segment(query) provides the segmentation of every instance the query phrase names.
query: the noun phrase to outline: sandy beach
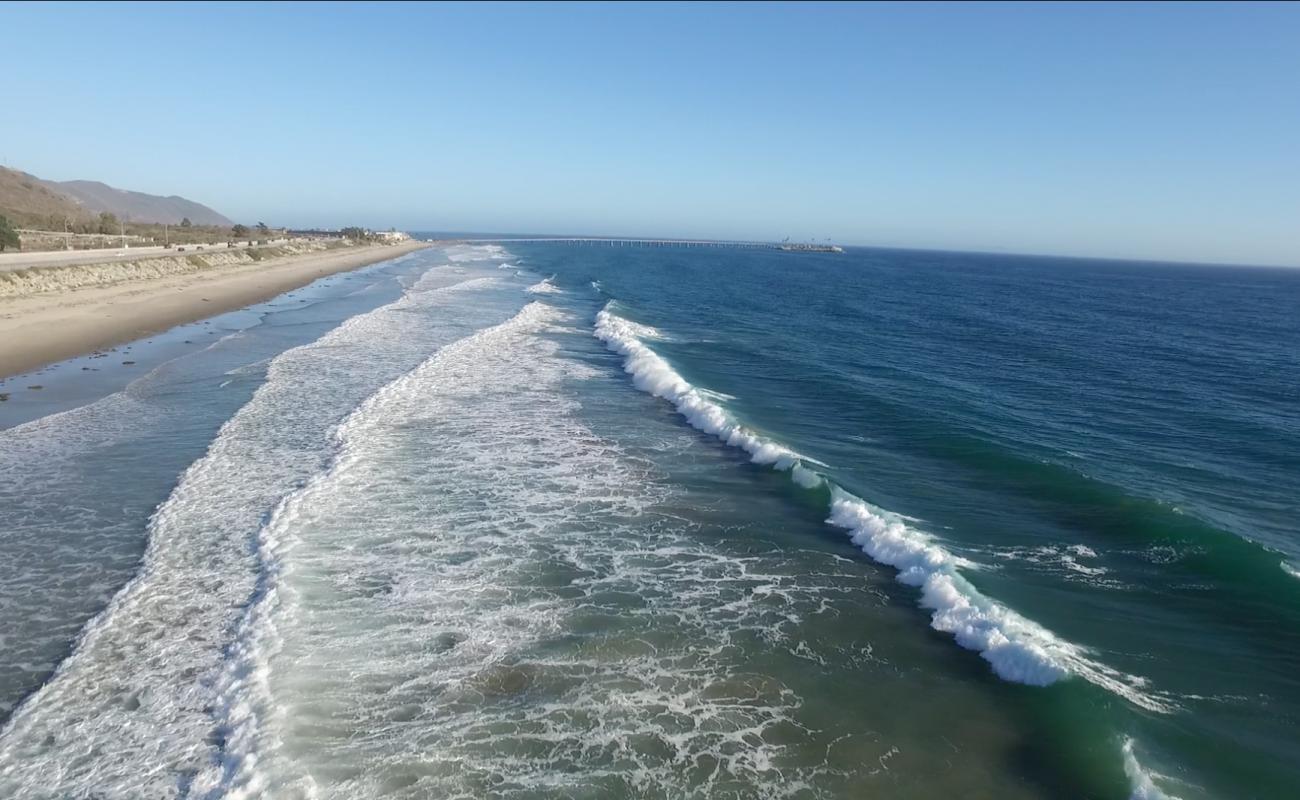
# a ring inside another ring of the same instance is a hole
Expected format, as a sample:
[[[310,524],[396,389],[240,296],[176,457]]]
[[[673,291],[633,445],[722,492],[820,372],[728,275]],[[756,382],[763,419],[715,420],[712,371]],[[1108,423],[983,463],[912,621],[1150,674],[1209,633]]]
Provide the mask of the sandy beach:
[[[115,281],[109,284],[0,298],[0,378],[21,374],[45,365],[147,336],[167,329],[260,302],[309,283],[321,277],[394,258],[429,245],[412,240],[398,245],[368,245],[296,255],[180,273]]]

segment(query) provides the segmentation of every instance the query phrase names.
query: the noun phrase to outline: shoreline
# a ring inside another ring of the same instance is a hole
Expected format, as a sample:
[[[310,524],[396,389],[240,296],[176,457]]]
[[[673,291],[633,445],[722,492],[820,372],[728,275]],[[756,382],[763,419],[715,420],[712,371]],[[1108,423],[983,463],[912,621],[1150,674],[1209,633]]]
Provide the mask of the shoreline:
[[[375,245],[294,255],[245,264],[76,289],[0,299],[0,380],[22,375],[61,361],[87,354],[261,302],[310,283],[322,277],[385,261],[431,246],[428,242],[414,240],[398,245]]]

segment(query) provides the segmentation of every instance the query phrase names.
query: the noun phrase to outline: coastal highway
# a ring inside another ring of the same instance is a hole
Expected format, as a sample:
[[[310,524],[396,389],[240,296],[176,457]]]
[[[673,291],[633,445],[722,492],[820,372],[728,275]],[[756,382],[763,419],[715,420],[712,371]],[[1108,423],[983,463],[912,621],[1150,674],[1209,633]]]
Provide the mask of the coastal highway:
[[[201,252],[229,250],[225,243],[204,245],[179,245],[169,249],[162,246],[148,246],[125,248],[94,249],[90,250],[20,251],[0,253],[0,272],[39,267],[47,267],[129,260],[175,254],[181,246],[186,254]],[[247,247],[247,242],[237,242],[236,247]]]

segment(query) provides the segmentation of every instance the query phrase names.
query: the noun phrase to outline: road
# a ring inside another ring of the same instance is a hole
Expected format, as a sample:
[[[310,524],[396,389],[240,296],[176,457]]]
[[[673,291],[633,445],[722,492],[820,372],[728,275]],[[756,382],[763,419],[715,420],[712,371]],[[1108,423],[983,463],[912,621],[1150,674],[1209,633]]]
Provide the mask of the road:
[[[225,243],[211,245],[186,245],[174,246],[170,249],[160,246],[150,246],[85,250],[32,251],[28,252],[17,251],[0,253],[0,271],[11,271],[35,267],[46,267],[130,260],[174,254],[183,247],[185,253],[228,250]],[[237,247],[247,247],[247,242],[236,242]]]

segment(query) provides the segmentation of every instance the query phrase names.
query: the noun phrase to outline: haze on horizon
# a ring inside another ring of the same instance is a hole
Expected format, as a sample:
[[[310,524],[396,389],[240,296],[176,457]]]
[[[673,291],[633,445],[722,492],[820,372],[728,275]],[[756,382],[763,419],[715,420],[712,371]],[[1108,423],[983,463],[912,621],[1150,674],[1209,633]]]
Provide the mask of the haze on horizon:
[[[295,226],[365,225],[411,229],[759,239],[828,239],[844,244],[1300,266],[1300,6],[1259,4],[602,6],[212,5],[2,5],[7,120],[0,128],[0,163],[53,180],[88,179],[149,193],[184,195],[235,219]]]

